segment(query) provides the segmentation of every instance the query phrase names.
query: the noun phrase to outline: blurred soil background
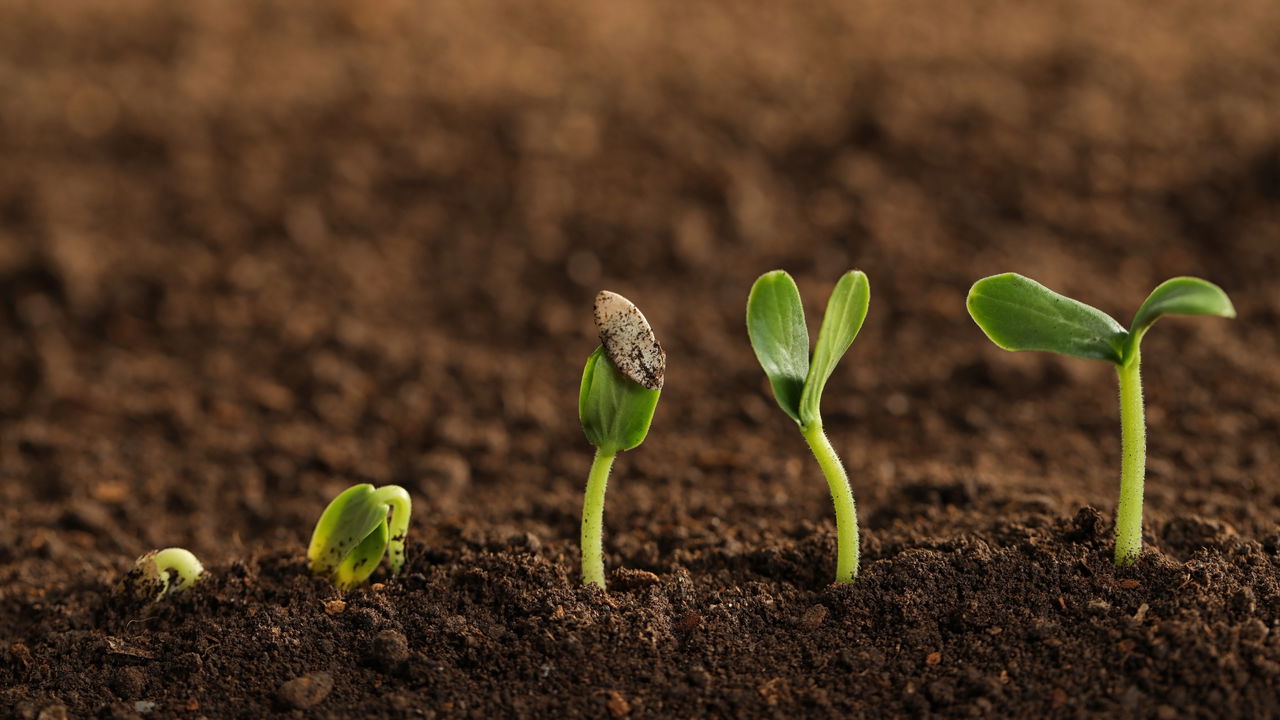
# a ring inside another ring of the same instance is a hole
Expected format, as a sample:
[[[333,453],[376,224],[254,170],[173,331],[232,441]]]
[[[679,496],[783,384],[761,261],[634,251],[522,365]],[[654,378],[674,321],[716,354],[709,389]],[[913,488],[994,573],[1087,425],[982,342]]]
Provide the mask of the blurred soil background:
[[[531,535],[571,577],[589,450],[575,418],[579,372],[595,341],[589,304],[601,287],[621,292],[642,307],[669,353],[668,381],[649,440],[617,463],[607,505],[609,564],[665,572],[701,547],[734,557],[796,538],[833,536],[828,491],[794,427],[773,403],[744,333],[744,298],[758,273],[781,266],[798,278],[813,323],[842,270],[868,272],[873,294],[867,325],[826,390],[826,426],[850,470],[872,562],[881,538],[910,526],[946,538],[998,518],[1069,518],[1088,503],[1109,517],[1117,490],[1119,439],[1114,371],[1102,364],[996,350],[966,316],[963,297],[975,278],[1013,269],[1127,320],[1153,285],[1173,275],[1198,274],[1225,287],[1240,319],[1165,321],[1143,344],[1150,435],[1147,516],[1151,542],[1177,560],[1197,536],[1269,537],[1280,520],[1280,283],[1280,3],[927,1],[839,3],[328,0],[303,4],[261,0],[0,0],[0,645],[27,637],[32,598],[91,592],[152,547],[185,546],[216,568],[265,551],[302,549],[326,500],[352,482],[401,483],[415,495],[413,538],[431,547]],[[824,554],[812,587],[829,573]]]

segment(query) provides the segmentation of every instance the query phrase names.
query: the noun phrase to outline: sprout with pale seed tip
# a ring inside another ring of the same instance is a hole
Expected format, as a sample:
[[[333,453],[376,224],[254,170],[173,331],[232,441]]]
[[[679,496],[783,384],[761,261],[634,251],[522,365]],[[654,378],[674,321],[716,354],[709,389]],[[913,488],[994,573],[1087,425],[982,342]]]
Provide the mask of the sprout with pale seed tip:
[[[338,588],[349,589],[364,582],[374,571],[385,554],[389,556],[392,575],[400,573],[405,561],[405,543],[411,512],[411,502],[408,492],[400,486],[390,485],[375,489],[373,485],[365,483],[349,488],[334,499],[325,510],[316,524],[308,550],[309,565],[312,572],[327,578]],[[392,514],[388,522],[388,510]]]
[[[605,587],[602,538],[604,500],[609,472],[617,453],[635,448],[642,443],[648,432],[665,377],[665,354],[643,314],[627,299],[615,293],[602,290],[594,301],[594,317],[602,344],[588,357],[582,378],[579,408],[581,424],[588,439],[597,449],[590,471],[584,499],[581,539],[583,584]]]

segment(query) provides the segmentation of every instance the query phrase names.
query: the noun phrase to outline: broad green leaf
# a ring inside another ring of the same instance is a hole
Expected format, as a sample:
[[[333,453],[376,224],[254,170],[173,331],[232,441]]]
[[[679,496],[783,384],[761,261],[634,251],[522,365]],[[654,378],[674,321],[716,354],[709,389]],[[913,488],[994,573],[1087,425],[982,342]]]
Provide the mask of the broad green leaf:
[[[661,391],[649,389],[624,376],[608,358],[602,345],[596,349],[587,360],[581,384],[579,410],[582,427],[589,441],[597,447],[610,452],[630,450],[642,443],[648,433]]]
[[[333,583],[340,588],[350,589],[364,582],[377,568],[385,552],[389,538],[388,525],[384,511],[383,519],[342,561],[333,573]]]
[[[997,346],[1011,351],[1032,350],[1054,352],[1082,358],[1104,360],[1119,364],[1123,361],[1123,349],[1128,333],[1111,317],[1099,310],[1052,291],[1035,281],[1015,273],[1006,273],[981,279],[972,286],[967,299],[968,310],[977,324]]]
[[[1163,315],[1209,315],[1230,318],[1236,317],[1236,312],[1226,293],[1218,286],[1198,278],[1185,276],[1170,279],[1156,287],[1135,314],[1130,330],[1131,334],[1138,335],[1144,332]]]
[[[754,283],[749,296],[747,310],[747,324],[750,341],[758,360],[771,384],[775,398],[781,408],[798,423],[802,422],[800,413],[801,399],[809,369],[809,338],[799,291],[792,277],[784,271],[776,270],[763,275]]]
[[[804,384],[799,408],[802,421],[805,425],[820,424],[820,406],[822,393],[831,374],[858,334],[868,311],[870,290],[867,276],[860,271],[850,271],[843,276],[837,284],[829,300],[815,346],[811,363]]]
[[[310,567],[313,572],[330,577],[353,550],[370,536],[380,524],[386,525],[387,504],[373,501],[371,497],[375,490],[373,484],[363,483],[351,487],[337,496],[323,512],[314,530],[308,552]]]

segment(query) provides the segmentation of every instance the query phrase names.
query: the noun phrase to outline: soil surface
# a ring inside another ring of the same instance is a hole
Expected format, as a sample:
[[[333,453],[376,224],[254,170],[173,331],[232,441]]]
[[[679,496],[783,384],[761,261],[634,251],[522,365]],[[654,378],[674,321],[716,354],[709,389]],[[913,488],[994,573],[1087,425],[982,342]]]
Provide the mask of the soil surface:
[[[1197,0],[1128,5],[1107,1],[834,3],[648,3],[191,0],[0,0],[0,718],[543,718],[1280,717],[1280,131],[1280,4],[1246,0],[1227,13]],[[1164,320],[1143,343],[1148,415],[1147,554],[1130,569],[1109,562],[1120,450],[1114,370],[1101,363],[998,351],[969,320],[963,298],[975,278],[1014,269],[1126,320],[1157,282],[1181,273],[1205,276],[1230,292],[1240,318]],[[744,301],[753,278],[778,266],[797,276],[813,325],[836,278],[853,266],[871,277],[869,320],[825,391],[825,426],[851,473],[864,535],[859,582],[835,587],[831,498],[793,423],[774,405],[744,333]],[[606,507],[608,593],[577,585],[578,513],[591,453],[575,417],[581,366],[596,344],[590,303],[600,288],[618,291],[642,308],[668,354],[666,384],[649,440],[616,462]],[[332,496],[356,481],[403,484],[415,501],[406,573],[344,593],[307,574],[304,553],[313,523]],[[194,591],[157,603],[135,600],[118,586],[139,554],[170,545],[195,551],[209,571]]]

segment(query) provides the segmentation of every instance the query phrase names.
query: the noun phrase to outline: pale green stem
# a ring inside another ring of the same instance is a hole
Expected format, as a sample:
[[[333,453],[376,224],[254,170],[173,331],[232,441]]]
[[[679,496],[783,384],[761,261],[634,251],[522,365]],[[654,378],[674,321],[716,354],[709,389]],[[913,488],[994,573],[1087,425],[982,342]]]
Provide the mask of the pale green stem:
[[[582,573],[582,581],[584,585],[594,584],[603,589],[606,587],[603,557],[603,509],[608,478],[616,453],[598,448],[591,467],[585,493],[581,531]]]
[[[1122,465],[1120,495],[1116,513],[1116,529],[1115,562],[1119,565],[1132,564],[1140,555],[1142,547],[1142,522],[1144,481],[1146,462],[1146,443],[1143,398],[1140,371],[1140,354],[1135,343],[1130,358],[1118,368],[1120,395],[1120,409],[1122,433]]]
[[[836,582],[845,583],[852,582],[858,573],[859,557],[859,538],[855,503],[847,475],[839,458],[824,432],[820,423],[816,422],[800,428],[826,478],[832,497],[835,509],[837,530],[837,555]]]
[[[170,592],[179,592],[189,589],[199,578],[203,572],[203,568],[196,556],[186,549],[173,547],[155,552],[150,558],[154,565],[156,574],[163,585],[161,596]],[[176,576],[178,580],[176,584],[170,581],[171,576]]]
[[[408,492],[400,486],[388,485],[377,489],[371,496],[372,502],[389,505],[391,509],[391,516],[388,523],[388,553],[392,575],[397,575],[402,569],[406,559],[405,551],[407,534],[411,516],[411,501]]]

